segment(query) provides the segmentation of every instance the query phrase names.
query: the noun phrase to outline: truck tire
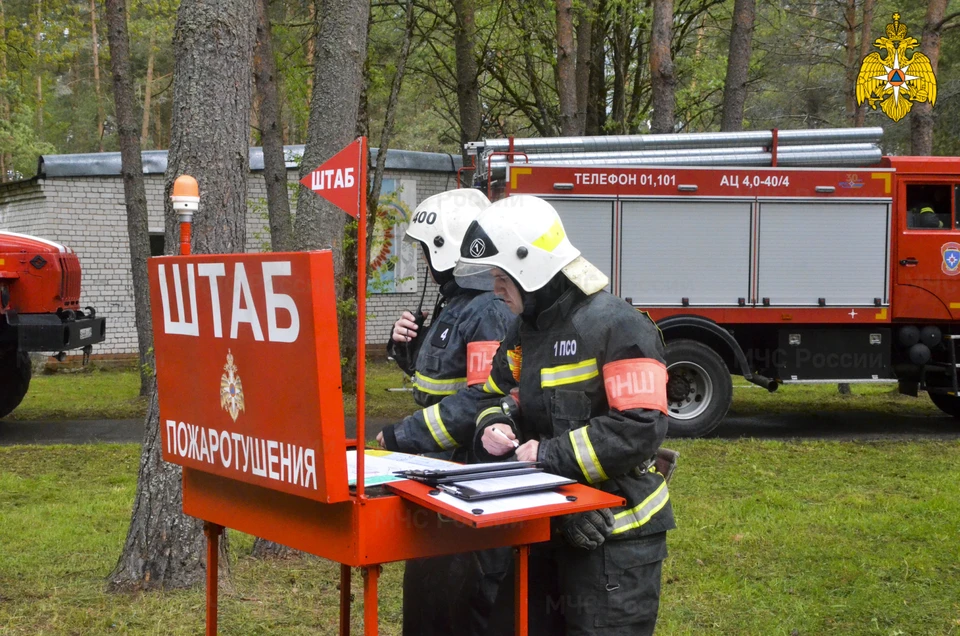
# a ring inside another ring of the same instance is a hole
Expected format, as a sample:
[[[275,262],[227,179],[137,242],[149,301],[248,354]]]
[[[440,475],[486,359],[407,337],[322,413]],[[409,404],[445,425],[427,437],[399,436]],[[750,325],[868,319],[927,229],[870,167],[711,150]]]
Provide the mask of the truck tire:
[[[939,393],[929,393],[932,402],[943,412],[955,418],[960,418],[960,397]]]
[[[24,352],[10,351],[0,351],[0,418],[4,417],[13,411],[20,403],[26,394],[29,387],[31,376],[31,362],[28,354]]]
[[[732,400],[732,380],[727,366],[719,355],[709,347],[695,340],[679,339],[666,343],[665,356],[668,373],[667,394],[669,417],[668,435],[672,437],[701,437],[713,431],[727,413]]]

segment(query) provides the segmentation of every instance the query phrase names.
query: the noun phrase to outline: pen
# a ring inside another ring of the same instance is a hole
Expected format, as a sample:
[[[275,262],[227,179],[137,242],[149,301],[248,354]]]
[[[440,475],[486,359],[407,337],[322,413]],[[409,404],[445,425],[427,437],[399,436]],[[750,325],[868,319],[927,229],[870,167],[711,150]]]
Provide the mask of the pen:
[[[512,440],[505,435],[500,429],[495,428],[494,431],[497,435],[498,434],[512,444],[516,449],[519,445],[519,442],[514,439]]]

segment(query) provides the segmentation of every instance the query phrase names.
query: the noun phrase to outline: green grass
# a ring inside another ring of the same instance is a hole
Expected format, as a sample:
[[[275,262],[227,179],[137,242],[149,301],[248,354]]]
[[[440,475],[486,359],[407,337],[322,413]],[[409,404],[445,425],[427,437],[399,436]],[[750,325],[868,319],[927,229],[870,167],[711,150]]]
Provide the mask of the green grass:
[[[26,420],[76,419],[122,419],[142,417],[145,413],[147,405],[145,398],[139,398],[140,378],[138,371],[110,371],[91,370],[80,372],[63,372],[50,375],[37,375],[32,378],[28,392],[19,406],[9,417],[13,419]]]
[[[664,568],[662,613],[657,635],[713,634],[960,635],[960,561],[957,550],[960,513],[960,442],[778,442],[747,440],[671,441],[682,455],[671,489],[679,529],[670,534],[670,556]],[[95,634],[199,634],[203,628],[203,590],[112,596],[104,591],[104,579],[114,565],[124,539],[134,493],[139,451],[136,445],[0,447],[0,633],[5,636]],[[338,566],[313,558],[267,563],[248,558],[252,538],[231,531],[233,589],[221,592],[221,634],[336,634]],[[381,580],[381,634],[399,634],[401,566],[388,565]],[[360,599],[359,577],[354,577],[354,594]],[[355,630],[359,626],[360,607],[354,607]]]
[[[416,408],[411,391],[387,391],[392,388],[410,388],[410,381],[394,362],[383,360],[367,361],[365,410],[367,418],[390,418],[399,419],[409,414]],[[344,395],[345,412],[352,417],[356,412],[356,404],[354,394]]]
[[[771,393],[740,378],[734,377],[734,396],[730,414],[749,416],[775,413],[833,411],[859,411],[897,415],[943,415],[923,391],[917,398],[899,394],[895,383],[850,384],[851,394],[840,395],[836,384],[781,385],[776,392]]]
[[[147,401],[138,398],[139,376],[136,371],[93,371],[78,373],[62,373],[35,377],[24,401],[10,417],[23,420],[53,419],[134,418],[143,416]],[[895,415],[935,415],[941,413],[923,393],[917,398],[899,395],[894,384],[852,384],[850,395],[839,395],[836,385],[783,385],[773,394],[735,377],[731,415],[759,415],[772,413],[857,410]],[[374,360],[367,363],[366,413],[369,418],[401,418],[414,410],[412,395],[407,391],[390,391],[386,389],[409,387],[404,375],[393,362]],[[346,415],[355,416],[355,399],[352,394],[343,396]]]
[[[50,375],[40,375],[33,378],[28,392],[22,403],[9,417],[18,420],[97,419],[122,419],[144,417],[148,400],[139,397],[140,378],[137,370],[106,371],[93,369],[79,372],[61,372]],[[385,389],[403,387],[405,376],[394,363],[385,361],[368,361],[366,413],[368,417],[398,418],[408,414],[415,408],[410,391],[394,392]],[[343,397],[347,415],[355,416],[355,397],[350,394]]]

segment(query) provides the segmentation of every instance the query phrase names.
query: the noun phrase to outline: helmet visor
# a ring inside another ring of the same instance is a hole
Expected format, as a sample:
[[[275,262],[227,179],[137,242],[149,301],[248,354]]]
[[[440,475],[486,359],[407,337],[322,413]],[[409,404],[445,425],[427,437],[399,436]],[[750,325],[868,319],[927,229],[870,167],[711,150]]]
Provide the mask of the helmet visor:
[[[454,269],[454,275],[461,287],[465,287],[473,289],[493,290],[493,282],[492,269],[497,266],[487,263],[472,263],[460,259]]]

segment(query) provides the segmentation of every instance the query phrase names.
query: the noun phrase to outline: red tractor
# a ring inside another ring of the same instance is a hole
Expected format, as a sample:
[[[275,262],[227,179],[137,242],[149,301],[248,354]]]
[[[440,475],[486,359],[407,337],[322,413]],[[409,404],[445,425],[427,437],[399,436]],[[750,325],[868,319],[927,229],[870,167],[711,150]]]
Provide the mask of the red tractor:
[[[0,231],[0,417],[6,416],[18,406],[27,392],[31,377],[30,352],[56,352],[61,358],[67,350],[82,349],[86,364],[93,346],[105,339],[105,319],[96,316],[94,308],[79,308],[81,269],[77,255],[69,248],[54,242],[32,236]]]

